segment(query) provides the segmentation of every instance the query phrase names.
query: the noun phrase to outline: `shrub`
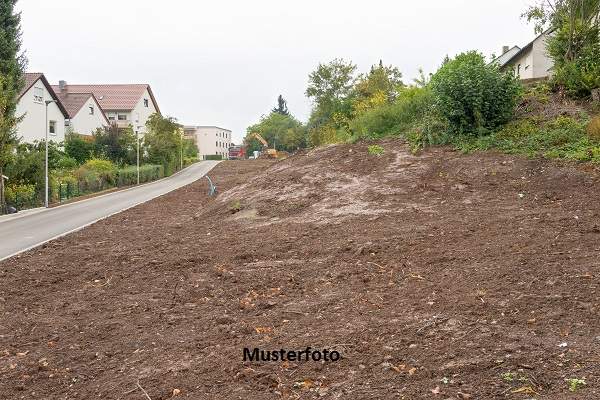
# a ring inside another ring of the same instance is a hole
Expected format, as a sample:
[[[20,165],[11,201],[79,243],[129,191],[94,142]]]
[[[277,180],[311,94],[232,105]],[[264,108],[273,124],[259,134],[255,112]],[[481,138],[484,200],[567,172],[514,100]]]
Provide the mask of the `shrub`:
[[[431,91],[427,88],[410,87],[402,89],[394,103],[380,106],[369,110],[359,115],[349,123],[354,138],[378,138],[390,135],[398,135],[406,133],[425,115],[430,112],[433,104],[433,97]]]
[[[157,165],[148,164],[140,166],[140,183],[144,183],[159,179],[164,177],[164,171],[162,165]],[[117,175],[117,186],[124,186],[133,185],[137,183],[137,166],[129,166],[124,168],[119,169]]]
[[[77,170],[76,173],[77,178],[86,185],[86,190],[101,190],[107,186],[115,184],[116,178],[117,168],[111,161],[102,159],[90,159]]]
[[[35,207],[38,203],[38,197],[36,193],[36,186],[32,184],[10,184],[5,187],[5,196],[7,204],[12,206],[19,210],[24,208]]]
[[[472,51],[458,55],[455,59],[446,62],[433,76],[430,83],[436,107],[442,116],[448,120],[451,131],[455,134],[472,134],[479,135],[490,132],[508,122],[512,117],[522,89],[520,82],[512,73],[501,73],[496,65],[487,65],[483,56],[477,52]]]
[[[220,155],[216,155],[217,154],[213,155],[207,155],[203,158],[206,160],[221,160],[224,158]]]
[[[67,156],[62,156],[57,162],[56,167],[59,169],[66,170],[73,169],[77,168],[78,164],[77,160],[71,157]]]
[[[593,140],[600,141],[600,116],[597,116],[591,120],[587,127],[587,133],[589,137]]]

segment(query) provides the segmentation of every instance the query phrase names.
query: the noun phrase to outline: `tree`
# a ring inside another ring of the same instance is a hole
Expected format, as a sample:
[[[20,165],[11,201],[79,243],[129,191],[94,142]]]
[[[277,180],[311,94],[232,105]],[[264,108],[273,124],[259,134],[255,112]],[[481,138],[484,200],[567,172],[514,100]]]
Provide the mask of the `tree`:
[[[85,139],[80,135],[73,132],[69,132],[66,136],[64,146],[66,155],[76,160],[79,165],[84,163],[92,157],[94,148],[94,142]]]
[[[359,114],[369,109],[394,102],[397,97],[399,92],[404,86],[401,73],[396,67],[390,66],[384,66],[381,60],[377,66],[372,66],[369,73],[360,75],[351,95],[353,98],[353,108],[355,113]]]
[[[99,129],[94,133],[94,152],[96,156],[100,156],[108,159],[117,165],[134,164],[136,163],[137,150],[136,145],[136,137],[131,127],[119,130],[115,125],[107,130]]]
[[[335,59],[327,64],[319,64],[316,70],[309,75],[309,84],[305,94],[314,101],[317,107],[330,106],[340,102],[350,94],[356,79],[354,75],[356,71],[356,66],[351,62],[340,59]]]
[[[180,163],[182,139],[181,130],[182,126],[173,117],[164,117],[157,113],[151,115],[146,124],[148,131],[145,135],[144,140],[144,144],[147,155],[147,159],[150,163],[163,165],[165,174],[168,175],[175,171]]]
[[[279,95],[277,101],[278,101],[278,105],[271,111],[282,115],[289,115],[289,111],[288,109],[286,100],[284,99],[282,95]]]
[[[270,147],[274,147],[278,150],[284,150],[290,152],[306,146],[306,131],[302,123],[290,115],[283,115],[277,112],[273,112],[267,116],[263,116],[258,123],[247,128],[247,135],[245,140],[248,154],[256,150],[262,150],[263,145],[255,138],[249,136],[253,133],[259,133],[268,143]]]
[[[26,66],[26,59],[21,50],[21,39],[20,14],[13,11],[17,0],[0,0],[0,213],[4,210],[5,203],[4,196],[4,171],[12,156],[12,152],[18,141],[16,134],[16,126],[20,121],[20,117],[15,115],[19,94],[24,85],[23,76]]]

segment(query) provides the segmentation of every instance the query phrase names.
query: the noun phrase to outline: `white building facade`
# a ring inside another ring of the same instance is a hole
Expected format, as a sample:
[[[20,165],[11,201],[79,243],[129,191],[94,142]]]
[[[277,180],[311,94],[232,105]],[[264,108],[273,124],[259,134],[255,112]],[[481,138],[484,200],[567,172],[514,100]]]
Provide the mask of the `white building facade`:
[[[232,143],[232,131],[227,129],[214,126],[185,126],[184,129],[187,135],[195,135],[196,139],[196,143],[198,147],[200,159],[205,159],[209,156],[220,156],[224,159],[229,159],[229,148]]]
[[[516,53],[499,65],[504,70],[511,69],[520,80],[541,79],[552,76],[554,63],[547,53],[547,43],[550,33],[544,32],[524,47],[515,52]]]
[[[29,143],[45,140],[46,132],[48,135],[48,140],[60,143],[64,141],[65,137],[65,122],[68,118],[67,112],[43,74],[39,73],[26,73],[25,78],[26,84],[20,95],[17,106],[16,113],[17,116],[23,116],[23,120],[17,125],[17,135],[24,142]],[[46,101],[52,101],[47,106]]]

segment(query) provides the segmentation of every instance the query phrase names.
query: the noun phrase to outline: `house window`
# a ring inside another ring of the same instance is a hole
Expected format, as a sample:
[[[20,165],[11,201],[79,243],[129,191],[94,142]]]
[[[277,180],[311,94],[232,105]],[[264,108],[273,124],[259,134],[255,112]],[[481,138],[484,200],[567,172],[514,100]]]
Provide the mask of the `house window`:
[[[123,114],[118,114],[118,120],[121,121],[126,121],[127,119],[127,115]]]
[[[110,121],[114,121],[115,120],[115,116],[114,114],[110,114],[109,113],[108,118]]]
[[[521,64],[518,64],[517,69],[517,75],[520,76],[521,68]]]
[[[218,147],[218,142],[217,140],[215,146]]]
[[[42,88],[34,87],[34,93],[33,91],[34,97],[34,102],[41,103],[43,103],[44,99],[43,93],[43,89]]]
[[[148,108],[149,106],[149,101],[148,99],[144,99],[144,107]]]
[[[89,106],[89,113],[90,115],[94,115],[94,108],[93,106]]]
[[[49,134],[54,135],[56,135],[56,121],[51,120],[50,122],[49,120]]]

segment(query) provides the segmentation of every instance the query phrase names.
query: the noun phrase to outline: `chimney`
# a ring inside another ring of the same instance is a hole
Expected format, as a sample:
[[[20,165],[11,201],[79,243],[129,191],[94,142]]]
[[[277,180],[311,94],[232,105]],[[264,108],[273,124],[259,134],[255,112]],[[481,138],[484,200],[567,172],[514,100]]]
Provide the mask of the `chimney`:
[[[502,54],[504,54],[508,52],[509,50],[509,46],[503,46],[502,49]]]
[[[67,82],[63,80],[60,80],[59,83],[59,88],[61,93],[66,90]]]

